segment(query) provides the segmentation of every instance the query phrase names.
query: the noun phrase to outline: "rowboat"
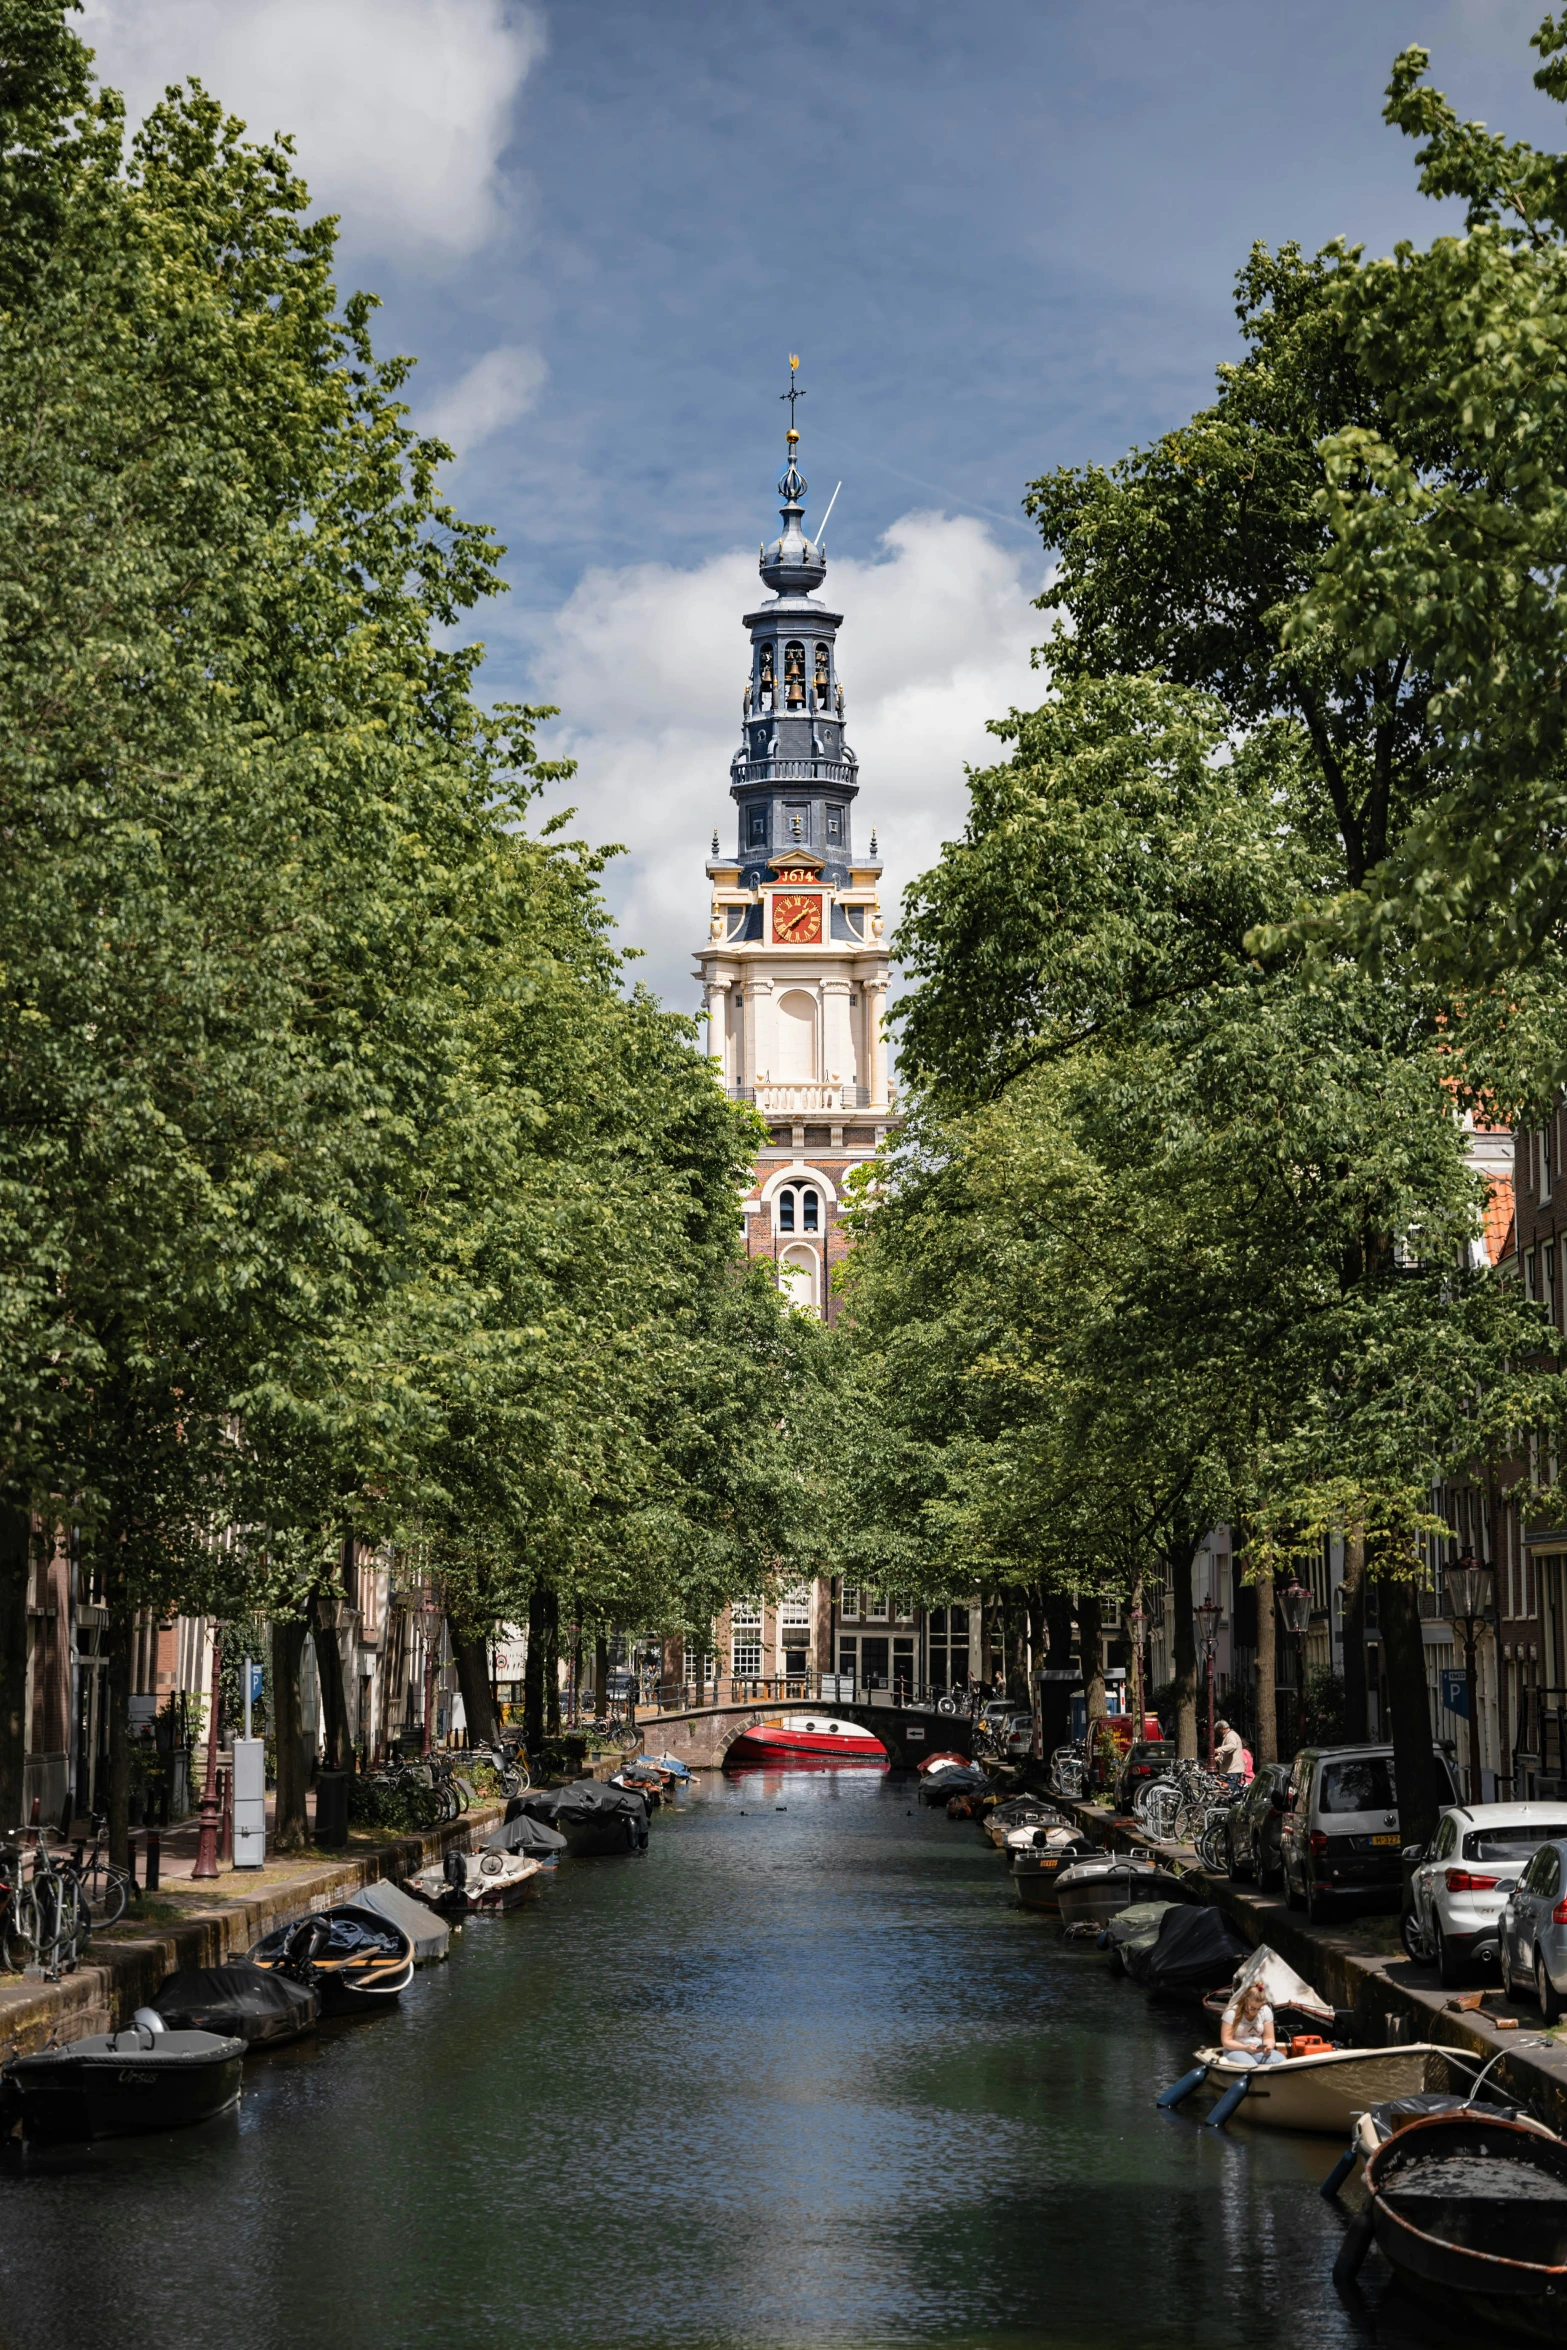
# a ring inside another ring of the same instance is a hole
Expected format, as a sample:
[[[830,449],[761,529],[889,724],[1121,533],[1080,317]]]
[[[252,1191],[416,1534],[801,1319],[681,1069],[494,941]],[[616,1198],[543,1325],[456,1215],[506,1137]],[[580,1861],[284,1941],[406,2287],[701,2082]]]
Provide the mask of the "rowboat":
[[[1426,2116],[1399,2128],[1369,2155],[1364,2172],[1371,2233],[1402,2281],[1420,2300],[1466,2317],[1490,2338],[1567,2342],[1567,2144],[1542,2130],[1473,2108]]]
[[[314,2028],[320,2012],[320,1999],[312,1987],[281,1973],[240,1961],[218,1967],[181,1969],[166,1978],[151,2005],[170,2033],[195,2031],[240,2039],[248,2048],[277,2046],[298,2038]]]
[[[543,1873],[540,1861],[510,1852],[485,1850],[476,1857],[450,1850],[441,1863],[422,1870],[408,1880],[409,1888],[433,1908],[449,1914],[467,1915],[503,1912],[519,1904]]]
[[[1262,2127],[1341,2137],[1367,2108],[1419,2093],[1430,2085],[1429,2076],[1441,2065],[1444,2080],[1446,2052],[1435,2044],[1413,2043],[1375,2050],[1330,2048],[1253,2066],[1216,2046],[1197,2050],[1193,2064],[1206,2070],[1204,2088],[1218,2096],[1246,2082],[1239,2110],[1243,2119]]]
[[[775,1715],[748,1727],[732,1742],[724,1758],[725,1768],[797,1769],[825,1765],[866,1765],[882,1769],[889,1767],[888,1751],[872,1731],[857,1722],[821,1712]]]
[[[161,2131],[206,2120],[238,2103],[245,2043],[240,2037],[197,2031],[157,2030],[145,2024],[15,2058],[0,2071],[0,2135],[19,2119],[24,2138],[46,2142],[71,2142]]]
[[[1085,1838],[1012,1851],[1010,1865],[1013,1884],[1020,1904],[1026,1908],[1054,1913],[1058,1910],[1058,1881],[1061,1875],[1096,1850]]]
[[[247,1955],[252,1964],[290,1974],[318,1991],[323,2014],[371,2011],[397,1998],[413,1976],[414,1954],[410,1936],[390,1920],[345,1904],[292,1920],[261,1939]]]

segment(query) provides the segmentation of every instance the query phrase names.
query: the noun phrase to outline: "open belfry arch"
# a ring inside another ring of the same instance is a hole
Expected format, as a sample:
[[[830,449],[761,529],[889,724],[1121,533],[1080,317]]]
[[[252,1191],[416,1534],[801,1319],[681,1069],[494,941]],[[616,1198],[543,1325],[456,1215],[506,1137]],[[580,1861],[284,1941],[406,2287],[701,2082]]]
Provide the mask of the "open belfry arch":
[[[826,575],[826,554],[803,531],[806,482],[799,471],[795,403],[804,396],[791,359],[786,466],[780,481],[782,533],[760,552],[759,571],[771,598],[744,616],[751,657],[743,692],[741,741],[731,762],[730,789],[737,813],[735,854],[723,856],[716,830],[707,870],[712,886],[709,938],[698,956],[711,1052],[731,1096],[753,1102],[770,1129],[744,1203],[748,1252],[773,1258],[781,1287],[798,1306],[831,1318],[831,1269],[844,1251],[841,1215],[848,1179],[879,1147],[895,1114],[885,1027],[888,967],[874,832],[868,857],[856,856],[852,837],[859,764],[845,736],[846,699],[837,661],[841,616],[816,600]]]

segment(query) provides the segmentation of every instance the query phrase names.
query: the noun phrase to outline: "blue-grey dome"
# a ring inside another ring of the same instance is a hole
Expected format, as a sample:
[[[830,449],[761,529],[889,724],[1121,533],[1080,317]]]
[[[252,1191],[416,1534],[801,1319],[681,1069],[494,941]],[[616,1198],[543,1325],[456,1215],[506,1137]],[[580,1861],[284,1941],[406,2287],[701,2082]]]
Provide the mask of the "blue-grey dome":
[[[804,497],[809,485],[800,474],[792,456],[777,488],[784,503],[780,511],[784,527],[781,536],[760,555],[759,570],[763,582],[778,594],[804,594],[821,585],[825,577],[826,561],[824,553],[804,536],[801,526]]]

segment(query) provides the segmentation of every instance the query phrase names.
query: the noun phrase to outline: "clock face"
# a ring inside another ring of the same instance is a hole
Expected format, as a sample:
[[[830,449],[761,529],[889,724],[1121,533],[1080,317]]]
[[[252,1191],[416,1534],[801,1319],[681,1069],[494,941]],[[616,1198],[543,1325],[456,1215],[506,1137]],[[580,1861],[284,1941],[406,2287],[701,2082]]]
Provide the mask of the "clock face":
[[[818,894],[779,894],[772,897],[774,943],[809,944],[820,939],[822,926],[822,900]]]

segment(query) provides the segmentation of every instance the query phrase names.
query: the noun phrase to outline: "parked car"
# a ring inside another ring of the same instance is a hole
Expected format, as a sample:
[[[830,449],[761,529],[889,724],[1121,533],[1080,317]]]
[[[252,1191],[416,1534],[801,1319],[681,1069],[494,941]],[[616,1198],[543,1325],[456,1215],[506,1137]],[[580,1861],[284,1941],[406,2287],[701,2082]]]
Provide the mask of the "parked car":
[[[1294,1759],[1281,1817],[1280,1860],[1283,1891],[1289,1907],[1305,1906],[1313,1923],[1329,1916],[1350,1896],[1374,1905],[1402,1905],[1402,1848],[1391,1743],[1301,1749]],[[1457,1804],[1458,1792],[1445,1751],[1433,1746],[1446,1803]]]
[[[1567,1839],[1558,1839],[1541,1845],[1530,1859],[1504,1906],[1499,1927],[1500,1965],[1503,1987],[1510,1995],[1519,1984],[1532,1992],[1548,2025],[1561,2019],[1567,1987]]]
[[[1005,1755],[1010,1759],[1023,1759],[1032,1754],[1035,1730],[1034,1720],[1031,1713],[1015,1711],[997,1733]]]
[[[1290,1774],[1288,1765],[1267,1762],[1259,1767],[1252,1781],[1225,1817],[1224,1826],[1231,1875],[1255,1880],[1262,1891],[1277,1891],[1280,1884],[1280,1837],[1282,1816],[1272,1797],[1288,1789]]]
[[[1502,1918],[1508,1900],[1531,1857],[1547,1842],[1567,1839],[1567,1805],[1539,1801],[1452,1807],[1442,1812],[1429,1848],[1407,1847],[1404,1859],[1416,1861],[1410,1873],[1410,1905],[1404,1919],[1404,1941],[1412,1955],[1435,1961],[1443,1987],[1456,1987],[1477,1962],[1499,1961]]]
[[[1167,1775],[1175,1758],[1175,1743],[1166,1740],[1145,1738],[1130,1745],[1120,1768],[1115,1787],[1115,1808],[1119,1814],[1129,1813],[1136,1790],[1150,1780]]]

